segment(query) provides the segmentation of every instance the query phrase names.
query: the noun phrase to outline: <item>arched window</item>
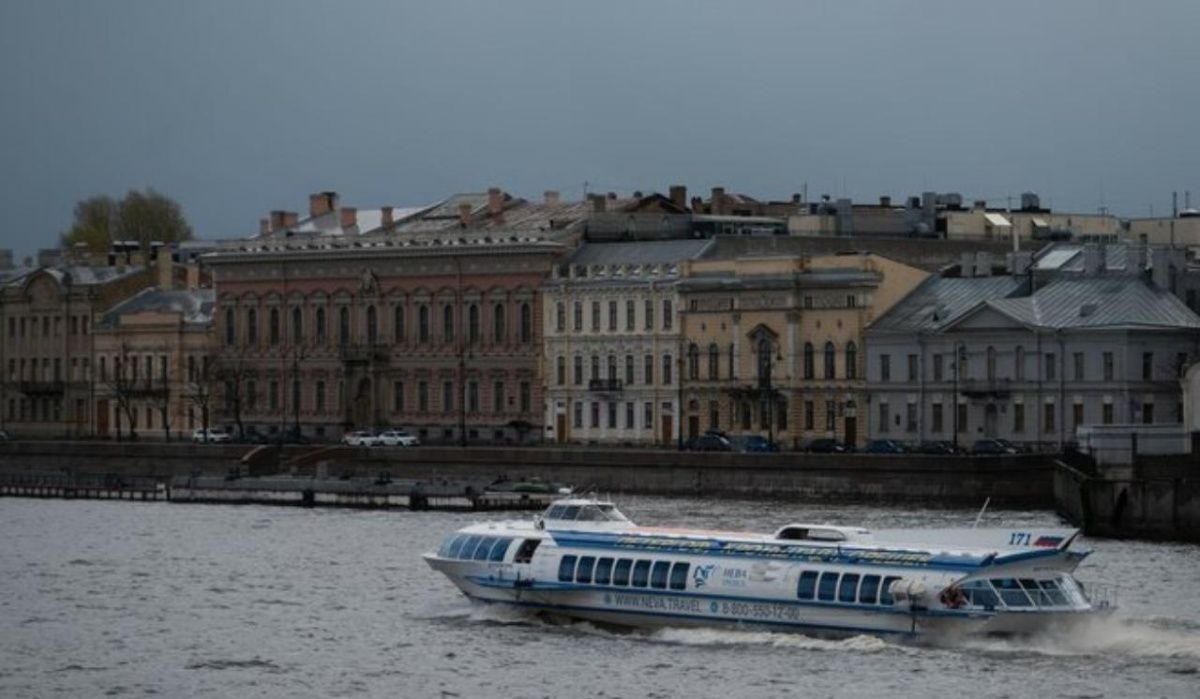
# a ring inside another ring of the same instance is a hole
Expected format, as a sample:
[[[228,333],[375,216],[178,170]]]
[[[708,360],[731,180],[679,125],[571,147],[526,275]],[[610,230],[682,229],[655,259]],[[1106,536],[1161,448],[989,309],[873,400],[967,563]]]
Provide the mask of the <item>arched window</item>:
[[[757,347],[758,371],[758,376],[761,383],[770,384],[772,371],[772,344],[768,338],[763,338],[759,340]]]
[[[398,343],[402,343],[406,337],[405,318],[405,308],[403,304],[398,304],[394,307],[393,316],[393,331],[394,341]]]
[[[443,340],[447,343],[453,342],[455,337],[454,326],[454,308],[451,304],[447,303],[443,307],[443,317],[442,321],[443,329]]]
[[[324,307],[317,307],[315,315],[315,332],[318,344],[324,344],[327,338],[326,323],[326,312]]]
[[[280,316],[278,308],[271,308],[269,314],[269,342],[272,346],[280,344]]]
[[[827,341],[824,350],[824,379],[834,379],[836,376],[836,350],[834,345],[831,341]]]
[[[480,338],[479,327],[479,312],[478,305],[473,303],[468,307],[468,342],[471,344],[477,344]]]
[[[719,380],[719,349],[716,343],[711,343],[708,349],[708,380]]]
[[[527,302],[523,302],[520,308],[520,343],[527,344],[532,341],[532,312],[531,305]]]
[[[292,341],[294,345],[300,345],[303,341],[303,331],[302,312],[300,307],[297,306],[292,309],[291,317],[292,335]]]
[[[505,342],[506,332],[505,306],[501,303],[496,303],[494,309],[493,327],[494,333],[494,342],[498,344]]]
[[[374,305],[368,305],[366,313],[367,337],[367,341],[369,345],[375,345],[378,341],[378,329],[377,312]]]
[[[847,379],[857,379],[857,348],[855,342],[851,341],[847,345],[845,351],[845,374]]]
[[[699,348],[694,342],[688,346],[688,379],[694,381],[699,379]]]
[[[803,377],[810,380],[815,377],[814,356],[814,348],[811,342],[806,342],[803,351]]]
[[[247,343],[252,346],[256,346],[258,341],[258,335],[257,312],[253,307],[247,310]]]
[[[348,344],[350,340],[350,320],[349,309],[343,305],[339,310],[339,331],[338,342],[342,345]]]
[[[420,304],[418,312],[418,330],[419,342],[424,344],[429,342],[430,334],[430,327],[429,308],[427,304]]]
[[[236,328],[235,311],[231,307],[225,310],[225,330],[226,344],[231,346],[235,344],[236,340]]]

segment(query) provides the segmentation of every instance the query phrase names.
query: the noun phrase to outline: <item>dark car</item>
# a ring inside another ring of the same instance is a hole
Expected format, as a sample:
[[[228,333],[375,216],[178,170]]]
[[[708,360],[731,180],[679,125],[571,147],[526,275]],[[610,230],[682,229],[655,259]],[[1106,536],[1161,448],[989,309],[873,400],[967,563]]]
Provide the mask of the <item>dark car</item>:
[[[931,455],[954,455],[963,453],[962,449],[956,446],[952,442],[946,441],[926,441],[919,444],[914,451],[915,453]]]
[[[266,435],[265,435],[253,428],[247,427],[243,432],[238,442],[248,444],[267,444],[269,441]]]
[[[737,451],[745,453],[764,453],[777,452],[779,448],[777,443],[758,435],[755,435],[731,440],[731,444]]]
[[[864,452],[870,454],[903,454],[908,451],[902,444],[893,440],[881,439],[879,440],[873,440],[867,443]]]
[[[686,449],[697,451],[731,451],[732,447],[730,441],[726,438],[717,434],[707,433],[690,439],[686,444]]]
[[[972,454],[979,455],[1010,455],[1019,453],[1019,450],[1012,444],[1006,440],[1000,439],[982,439],[975,442],[972,448]]]
[[[835,439],[829,438],[820,438],[813,440],[806,445],[805,450],[811,453],[846,453],[852,451],[851,447]]]

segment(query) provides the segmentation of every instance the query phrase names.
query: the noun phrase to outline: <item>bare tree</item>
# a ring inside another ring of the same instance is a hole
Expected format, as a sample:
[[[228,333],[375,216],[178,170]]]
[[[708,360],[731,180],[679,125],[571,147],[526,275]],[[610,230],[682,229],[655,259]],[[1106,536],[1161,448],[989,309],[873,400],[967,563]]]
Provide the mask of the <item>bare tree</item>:
[[[253,405],[256,398],[255,393],[248,384],[247,380],[253,376],[248,364],[239,356],[222,362],[219,371],[219,381],[224,385],[225,409],[231,416],[236,426],[239,438],[243,438],[245,434],[242,416],[245,409]]]
[[[113,397],[117,407],[116,420],[116,428],[117,440],[121,441],[121,415],[124,415],[129,426],[129,437],[131,441],[137,440],[136,421],[133,415],[137,376],[136,357],[131,354],[127,342],[122,342],[118,356],[114,358],[114,365],[113,370],[105,384],[108,391]]]
[[[206,353],[199,356],[197,363],[194,358],[189,358],[186,396],[192,405],[199,409],[201,416],[201,425],[207,440],[213,397],[217,380],[216,371],[216,356],[212,353]]]
[[[157,379],[153,378],[153,372],[148,370],[145,378],[146,388],[150,403],[159,414],[164,436],[164,440],[169,442],[171,437],[171,383],[169,377],[169,371],[165,357],[168,356],[169,348],[161,345],[158,349],[161,364]]]

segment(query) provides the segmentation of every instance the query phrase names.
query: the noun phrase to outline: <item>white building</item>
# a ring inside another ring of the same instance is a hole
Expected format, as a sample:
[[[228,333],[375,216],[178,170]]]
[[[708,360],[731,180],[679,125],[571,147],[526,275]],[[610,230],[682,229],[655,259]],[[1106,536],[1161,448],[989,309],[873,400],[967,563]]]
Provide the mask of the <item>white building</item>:
[[[563,443],[674,444],[679,435],[679,386],[680,332],[678,291],[679,263],[700,256],[712,240],[678,240],[631,243],[591,243],[583,246],[543,284],[545,413],[546,440]]]

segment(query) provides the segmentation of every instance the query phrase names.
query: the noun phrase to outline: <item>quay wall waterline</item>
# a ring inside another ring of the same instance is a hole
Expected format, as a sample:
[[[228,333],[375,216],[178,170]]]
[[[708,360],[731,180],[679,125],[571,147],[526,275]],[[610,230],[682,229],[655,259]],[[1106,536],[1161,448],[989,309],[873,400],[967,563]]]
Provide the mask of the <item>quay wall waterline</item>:
[[[317,447],[288,446],[275,458],[257,458],[253,472],[361,476],[387,474],[393,477],[432,480],[541,479],[612,494],[713,495],[818,498],[888,502],[925,502],[954,506],[978,506],[989,497],[994,506],[1053,508],[1053,461],[1041,454],[998,457],[710,453],[631,449],[438,447],[403,449],[323,449],[316,460],[303,458],[317,452]],[[252,449],[244,445],[137,444],[61,442],[18,442],[0,445],[0,470],[113,474],[164,479],[195,474],[219,475],[236,468],[248,469],[241,459]]]

